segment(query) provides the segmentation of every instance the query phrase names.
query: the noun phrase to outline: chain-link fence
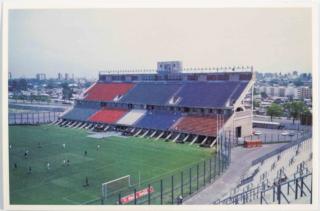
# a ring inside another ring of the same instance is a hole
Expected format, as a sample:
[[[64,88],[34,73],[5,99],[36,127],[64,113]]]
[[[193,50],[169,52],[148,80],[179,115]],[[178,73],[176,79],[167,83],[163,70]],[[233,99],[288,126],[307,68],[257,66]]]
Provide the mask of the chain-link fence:
[[[56,121],[61,113],[59,112],[25,112],[21,113],[9,113],[9,123],[10,125],[25,124],[41,124],[48,123]]]

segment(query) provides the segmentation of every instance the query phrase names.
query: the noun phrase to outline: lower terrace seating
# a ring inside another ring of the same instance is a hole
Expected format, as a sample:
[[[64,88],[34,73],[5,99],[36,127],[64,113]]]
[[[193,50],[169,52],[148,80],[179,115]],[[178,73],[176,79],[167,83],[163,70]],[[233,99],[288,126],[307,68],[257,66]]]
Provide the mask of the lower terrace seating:
[[[233,94],[233,100],[238,98],[241,93],[245,87],[238,84],[241,83],[246,83],[238,81],[215,81],[211,82],[190,82],[185,84],[182,88],[175,96],[181,100],[178,105],[182,106],[191,107],[225,107],[229,99]],[[238,96],[234,95],[234,93],[238,93]]]
[[[182,132],[197,134],[208,136],[216,136],[217,132],[217,118],[215,117],[210,117],[190,116],[185,116],[187,117],[182,117],[171,129]]]
[[[118,120],[117,124],[124,125],[132,125],[138,121],[139,119],[143,117],[143,116],[146,112],[146,110],[136,109],[134,109],[130,111],[119,120]]]
[[[90,107],[86,107],[82,105],[76,105],[76,106],[62,117],[63,119],[72,120],[81,121],[85,121],[92,115],[96,113],[99,109],[99,107],[92,106]]]
[[[103,108],[91,116],[90,116],[89,120],[91,121],[103,123],[115,123],[122,117],[127,113],[127,110],[121,109],[113,109]]]
[[[144,117],[139,120],[135,125],[137,127],[145,128],[162,130],[166,130],[170,128],[181,116],[181,114],[179,113],[175,113],[163,111],[148,111]]]
[[[98,83],[91,87],[85,94],[85,100],[98,101],[111,101],[118,97],[118,98],[122,96],[130,90],[134,85],[133,83]]]
[[[174,94],[176,92],[177,92],[182,85],[180,83],[166,82],[141,82],[143,83],[139,83],[119,101],[122,102],[131,103],[144,104],[159,105],[163,105],[167,103]]]

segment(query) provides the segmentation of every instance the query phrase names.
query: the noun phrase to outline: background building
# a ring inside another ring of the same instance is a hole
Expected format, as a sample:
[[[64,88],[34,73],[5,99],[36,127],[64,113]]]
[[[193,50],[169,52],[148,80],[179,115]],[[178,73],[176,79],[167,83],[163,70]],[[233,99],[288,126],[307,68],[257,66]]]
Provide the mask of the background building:
[[[39,80],[46,80],[46,74],[42,73],[37,73],[36,75],[36,79]]]

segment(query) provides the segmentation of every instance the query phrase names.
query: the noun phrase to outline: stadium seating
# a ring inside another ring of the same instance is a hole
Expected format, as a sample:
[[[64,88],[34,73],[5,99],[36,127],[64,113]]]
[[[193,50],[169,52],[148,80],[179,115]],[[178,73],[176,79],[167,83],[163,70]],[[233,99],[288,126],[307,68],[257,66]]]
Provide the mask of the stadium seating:
[[[91,87],[85,94],[85,100],[98,101],[112,101],[122,96],[130,90],[134,85],[133,83],[98,83]]]
[[[152,129],[165,130],[169,129],[181,116],[181,114],[179,113],[175,113],[163,111],[148,111],[135,125],[136,127]]]
[[[229,99],[230,99],[230,102],[233,102],[237,100],[240,96],[243,91],[247,85],[247,82],[240,82],[233,93],[232,94]]]
[[[177,92],[182,85],[180,83],[160,82],[141,82],[143,83],[139,83],[123,97],[120,101],[120,102],[131,103],[143,104],[160,105],[165,105],[170,99],[174,94],[176,92]]]
[[[122,117],[127,113],[127,110],[123,109],[113,109],[103,108],[91,116],[90,116],[89,120],[94,122],[107,123],[115,123]]]
[[[181,118],[171,129],[182,132],[183,132],[202,135],[209,136],[216,136],[217,132],[217,118],[215,117],[210,117],[190,116],[181,117]]]
[[[70,120],[85,121],[92,115],[97,112],[100,108],[100,104],[96,102],[79,101],[71,110],[65,113],[62,117],[63,119]]]
[[[146,112],[146,110],[137,109],[133,109],[131,110],[125,115],[120,119],[117,122],[117,124],[124,125],[132,125],[140,119]]]
[[[286,149],[251,166],[241,177],[240,181],[238,183],[237,187],[233,188],[222,200],[218,200],[219,203],[231,203],[228,199],[233,197],[239,195],[245,191],[258,189],[263,190],[269,188],[282,181],[283,182],[290,181],[304,175],[308,175],[312,170],[312,139],[308,139],[293,145],[288,144],[289,148]],[[295,200],[294,195],[296,194],[289,194],[289,188],[286,197],[290,203],[294,203]],[[260,203],[260,198],[252,199],[245,203]],[[265,199],[271,204],[273,200],[269,198],[265,194]],[[304,203],[309,201],[308,197],[306,197]],[[261,196],[258,193],[257,196]],[[307,180],[304,182],[308,183]],[[311,179],[310,177],[306,179]],[[285,187],[287,190],[287,185]],[[287,191],[282,192],[286,193]]]
[[[62,118],[70,120],[86,121],[89,117],[98,111],[100,109],[94,108],[88,108],[74,107],[72,110],[65,114]]]
[[[193,107],[225,107],[228,101],[233,94],[233,99],[237,99],[245,87],[245,86],[238,84],[245,84],[247,83],[236,81],[212,81],[210,82],[190,82],[185,84],[181,89],[175,96],[181,99],[178,105],[182,106]]]

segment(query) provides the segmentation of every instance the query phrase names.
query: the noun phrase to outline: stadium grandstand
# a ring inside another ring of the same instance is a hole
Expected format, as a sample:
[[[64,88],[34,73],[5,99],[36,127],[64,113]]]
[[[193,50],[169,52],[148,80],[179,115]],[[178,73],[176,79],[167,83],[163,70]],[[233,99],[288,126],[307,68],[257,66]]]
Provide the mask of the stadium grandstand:
[[[290,130],[280,123],[253,120],[253,87],[255,80],[255,74],[252,67],[204,68],[183,69],[180,61],[158,62],[156,70],[140,71],[107,71],[99,72],[99,79],[84,91],[74,103],[49,125],[10,126],[10,157],[13,186],[11,186],[13,202],[20,204],[30,203],[77,204],[241,204],[312,204],[312,134],[310,125],[297,130]],[[23,170],[17,171],[17,163],[28,170],[28,178]],[[25,183],[31,194],[26,195],[19,191],[24,189]],[[43,149],[51,160],[43,162]],[[53,194],[44,194],[51,187]],[[29,147],[33,157],[28,157]],[[48,181],[38,185],[37,181]],[[262,131],[253,130],[255,126]],[[41,169],[33,173],[32,169]],[[26,180],[21,182],[20,177]],[[49,172],[52,178],[47,176]]]
[[[231,131],[231,135],[237,138],[252,135],[252,92],[254,81],[253,67],[208,68],[182,69],[182,62],[176,61],[170,62],[158,62],[156,71],[139,71],[100,72],[98,81],[87,89],[76,102],[73,108],[64,113],[56,124],[61,126],[85,128],[95,130],[109,131],[114,130],[122,132],[126,135],[161,138],[179,143],[199,144],[206,147],[211,147],[215,145],[218,134],[224,131]]]

